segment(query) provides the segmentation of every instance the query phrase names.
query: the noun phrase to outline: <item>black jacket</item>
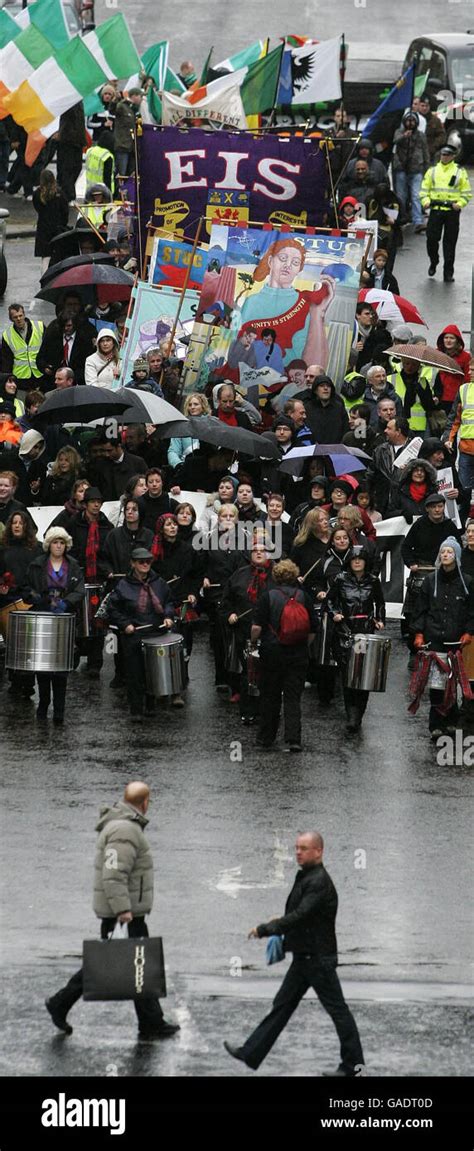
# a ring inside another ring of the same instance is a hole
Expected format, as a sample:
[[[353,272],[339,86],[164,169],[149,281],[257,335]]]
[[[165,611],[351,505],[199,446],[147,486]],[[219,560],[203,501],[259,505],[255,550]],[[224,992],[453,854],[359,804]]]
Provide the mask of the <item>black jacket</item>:
[[[29,587],[27,575],[31,562],[39,555],[43,555],[42,545],[38,543],[31,548],[25,546],[23,542],[19,542],[0,548],[0,584],[2,580],[2,575],[6,572],[11,572],[15,578],[15,585],[4,595],[0,596],[0,609],[7,604],[17,600],[27,594]]]
[[[40,189],[36,188],[33,194],[33,206],[38,216],[35,241],[34,255],[38,257],[47,257],[51,255],[51,241],[57,235],[63,232],[67,228],[69,213],[69,205],[66,197],[60,189],[51,201],[43,203],[40,196]]]
[[[450,518],[445,518],[439,523],[432,523],[425,512],[412,526],[402,542],[401,553],[404,564],[408,567],[417,564],[425,564],[434,565],[441,543],[449,536],[453,536],[461,543],[462,533]]]
[[[249,637],[252,620],[253,609],[255,605],[248,597],[248,588],[252,581],[253,571],[251,564],[236,570],[227,582],[225,586],[221,603],[221,613],[226,622],[230,613],[235,613],[240,616],[244,613],[249,612],[233,626],[239,639],[242,643]],[[276,586],[272,579],[272,570],[271,565],[267,573],[267,577],[264,584],[260,585],[260,589],[257,593],[257,601],[264,592]]]
[[[470,576],[463,575],[466,590],[456,567],[452,573],[446,573],[441,569],[426,576],[418,595],[414,613],[410,621],[411,629],[424,635],[426,641],[431,643],[433,647],[446,641],[458,641],[463,633],[474,634],[474,582]]]
[[[223,536],[227,536],[226,532],[219,534],[215,531],[210,533],[207,540],[202,542],[209,544],[209,548],[202,548],[201,555],[203,577],[208,579],[211,585],[218,585],[205,590],[204,604],[214,603],[221,600],[224,586],[236,570],[249,564],[249,557],[247,552],[239,550],[235,547],[218,546],[218,544],[224,545]]]
[[[106,537],[103,549],[103,556],[110,566],[109,570],[114,573],[122,573],[123,575],[129,571],[131,554],[132,550],[139,546],[150,549],[153,542],[153,533],[148,529],[139,526],[138,532],[130,532],[127,526],[123,525],[112,529]]]
[[[175,604],[179,604],[190,595],[198,596],[201,577],[200,554],[193,547],[191,541],[187,541],[177,538],[176,543],[164,542],[163,558],[155,560],[154,569],[168,585],[171,598]]]
[[[333,385],[332,395],[328,403],[324,407],[312,390],[303,391],[298,397],[304,402],[307,418],[307,422],[317,443],[338,444],[342,442],[343,435],[349,431],[349,422],[347,412],[343,400],[336,393]]]
[[[341,613],[344,617],[345,622],[355,627],[358,632],[372,631],[373,620],[385,622],[385,604],[382,586],[378,577],[368,573],[359,581],[351,571],[347,570],[337,576],[329,590],[325,605],[328,611],[335,613]],[[354,618],[360,616],[366,616],[367,620]]]
[[[122,460],[116,463],[110,460],[98,461],[96,472],[98,485],[105,501],[114,501],[120,499],[124,492],[128,481],[135,475],[144,475],[147,470],[147,464],[142,457],[124,450]]]
[[[310,634],[314,634],[316,630],[318,621],[312,599],[299,583],[291,585],[280,584],[263,593],[257,603],[252,622],[262,628],[261,640],[263,652],[269,657],[286,658],[290,654],[299,653],[302,659],[307,659],[308,651],[307,643],[303,642],[293,645],[281,644],[278,637],[281,615],[286,601],[293,597],[306,608],[309,616],[310,628]]]
[[[328,545],[321,540],[314,536],[309,536],[306,542],[300,545],[293,544],[290,554],[290,558],[299,568],[302,577],[313,568],[305,581],[304,586],[308,592],[316,593],[324,589],[323,567]]]
[[[149,528],[154,534],[157,520],[161,515],[168,512],[175,513],[179,505],[178,502],[163,491],[159,497],[152,498],[147,491],[139,500],[140,513],[143,517],[142,523],[144,527]]]
[[[175,610],[167,584],[157,575],[151,572],[145,582],[151,586],[154,593],[161,603],[163,611],[158,613],[149,600],[148,610],[143,613],[138,612],[139,593],[142,587],[142,581],[132,574],[127,575],[124,579],[120,580],[110,597],[108,612],[110,622],[123,632],[129,623],[136,626],[150,624],[156,627],[161,625],[165,618],[174,619]]]
[[[284,934],[284,949],[295,954],[307,954],[322,958],[332,958],[337,964],[337,945],[335,925],[338,903],[337,893],[331,878],[322,863],[299,870],[285,906],[285,914],[281,917],[257,926],[257,933],[260,938],[276,934]]]
[[[36,609],[42,611],[49,610],[50,602],[48,594],[47,565],[49,557],[45,552],[30,563],[26,578],[30,590],[26,600],[33,602]],[[83,574],[79,565],[70,554],[66,554],[66,558],[69,568],[67,585],[60,597],[65,600],[69,611],[74,612],[83,600],[85,592]]]
[[[62,331],[58,321],[52,321],[45,332],[40,351],[37,358],[37,366],[44,373],[47,367],[52,370],[45,375],[51,386],[43,386],[42,391],[54,390],[54,378],[56,370],[64,365],[64,343]],[[96,329],[88,322],[80,322],[76,331],[74,340],[71,348],[68,366],[74,371],[76,385],[84,385],[84,367],[86,358],[94,353],[96,349],[95,344],[97,333]]]
[[[86,567],[86,550],[89,527],[89,522],[86,518],[85,511],[79,514],[70,526],[70,534],[73,541],[71,552],[85,573]],[[98,522],[99,528],[99,547],[97,559],[97,579],[103,579],[110,574],[110,566],[104,554],[104,547],[105,541],[112,528],[112,524],[101,511]]]

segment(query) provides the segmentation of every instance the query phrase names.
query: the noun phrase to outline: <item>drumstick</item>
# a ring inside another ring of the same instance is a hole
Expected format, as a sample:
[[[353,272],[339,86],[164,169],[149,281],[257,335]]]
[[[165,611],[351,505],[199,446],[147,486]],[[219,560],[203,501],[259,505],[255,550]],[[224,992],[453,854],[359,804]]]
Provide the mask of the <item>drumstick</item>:
[[[302,578],[301,576],[301,582],[304,582],[309,574],[316,568],[321,561],[323,557],[321,556],[308,570]]]
[[[180,576],[175,576],[170,579],[165,581],[168,585],[172,583],[173,582],[175,582],[181,578]]]
[[[249,614],[251,614],[254,609],[252,608],[245,611],[239,615],[237,616],[237,620],[240,620]]]

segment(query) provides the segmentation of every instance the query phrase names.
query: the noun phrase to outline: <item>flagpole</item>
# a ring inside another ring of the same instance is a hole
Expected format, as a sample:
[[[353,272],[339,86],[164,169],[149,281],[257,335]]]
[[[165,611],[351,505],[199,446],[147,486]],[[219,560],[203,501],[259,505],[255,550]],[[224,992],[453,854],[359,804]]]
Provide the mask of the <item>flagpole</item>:
[[[204,217],[201,216],[198,223],[188,266],[181,291],[178,306],[173,325],[169,338],[169,354],[171,351],[177,328],[178,321],[180,313],[184,300],[185,293],[187,289],[201,233]],[[178,397],[181,398],[179,390]],[[161,374],[163,377],[164,368]]]
[[[344,126],[344,109],[345,111],[344,97],[345,67],[345,57],[346,53],[345,44],[345,35],[343,32],[341,36],[340,57],[340,70],[341,92],[341,102],[340,106],[342,114],[341,126]]]
[[[139,265],[142,270],[142,277],[144,280],[144,260],[141,221],[140,186],[140,180],[137,137],[139,129],[141,135],[141,128],[136,126],[133,134],[134,140],[135,166],[136,205],[137,213],[137,225],[139,252]]]

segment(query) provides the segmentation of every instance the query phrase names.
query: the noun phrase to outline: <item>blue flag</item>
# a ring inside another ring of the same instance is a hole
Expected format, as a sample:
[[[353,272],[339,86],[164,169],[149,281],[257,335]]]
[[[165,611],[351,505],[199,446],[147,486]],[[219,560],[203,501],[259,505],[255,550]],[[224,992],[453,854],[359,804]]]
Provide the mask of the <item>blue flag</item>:
[[[392,88],[390,92],[380,104],[364,127],[364,136],[369,137],[380,120],[387,114],[403,110],[410,106],[413,98],[415,63],[412,63],[408,69]]]

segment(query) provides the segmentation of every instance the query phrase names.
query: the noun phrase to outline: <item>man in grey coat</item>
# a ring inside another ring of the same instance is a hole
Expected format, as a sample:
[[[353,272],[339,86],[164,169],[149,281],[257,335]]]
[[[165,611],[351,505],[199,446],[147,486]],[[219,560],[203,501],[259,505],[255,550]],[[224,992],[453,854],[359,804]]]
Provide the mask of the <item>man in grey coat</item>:
[[[101,920],[101,937],[104,941],[111,935],[117,922],[127,925],[129,937],[147,937],[149,933],[145,921],[145,916],[151,912],[153,901],[153,859],[144,832],[148,822],[146,816],[150,798],[150,788],[143,782],[130,782],[125,789],[124,798],[112,807],[102,808],[96,829],[99,833],[95,860],[94,893],[93,905],[95,913]],[[140,1037],[147,1039],[166,1038],[179,1030],[179,1025],[168,1023],[164,1018],[158,998],[153,996],[134,1000]],[[83,993],[83,969],[73,975],[65,987],[46,1001],[46,1007],[56,1027],[70,1035],[73,1029],[67,1020],[67,1013]]]

